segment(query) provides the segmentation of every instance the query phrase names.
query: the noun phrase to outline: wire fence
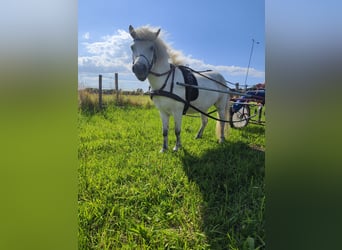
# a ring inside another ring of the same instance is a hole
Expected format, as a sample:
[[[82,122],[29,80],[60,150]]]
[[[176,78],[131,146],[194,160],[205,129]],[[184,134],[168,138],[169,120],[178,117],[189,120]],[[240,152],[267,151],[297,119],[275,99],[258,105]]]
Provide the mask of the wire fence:
[[[79,90],[86,89],[90,89],[94,92],[98,93],[98,100],[100,108],[103,106],[102,97],[103,92],[117,95],[116,99],[119,99],[119,95],[124,92],[127,94],[141,94],[148,93],[149,89],[149,85],[147,81],[143,82],[140,82],[136,80],[131,80],[134,79],[134,75],[131,73],[120,73],[120,85],[119,82],[119,73],[110,73],[94,74],[84,73],[83,77],[81,72],[79,75],[79,81],[78,88]],[[253,87],[258,85],[251,85],[253,86],[245,85],[241,85],[238,83],[234,83],[226,80],[226,83],[229,88],[244,92]]]
[[[115,73],[109,73],[99,73],[98,74],[92,73],[79,73],[78,86],[79,89],[92,88],[98,88],[98,79],[99,75],[102,75],[102,89],[107,90],[114,90],[115,88]],[[119,89],[126,91],[135,91],[138,89],[143,89],[143,91],[147,92],[149,88],[149,85],[147,80],[143,82],[136,80],[133,73],[121,72],[119,74]],[[236,83],[226,80],[226,83],[229,88],[240,90],[246,90],[252,88],[257,85],[241,84],[237,82]]]
[[[98,88],[99,75],[103,76],[102,77],[102,89],[107,90],[116,90],[115,83],[115,74],[118,74],[119,80],[118,78],[119,89],[126,91],[135,91],[138,89],[143,89],[145,92],[148,91],[149,85],[147,81],[143,82],[137,81],[132,73],[119,72],[121,73],[100,73],[96,74],[92,73],[93,74],[87,73],[79,73],[78,85],[78,89],[93,88]]]

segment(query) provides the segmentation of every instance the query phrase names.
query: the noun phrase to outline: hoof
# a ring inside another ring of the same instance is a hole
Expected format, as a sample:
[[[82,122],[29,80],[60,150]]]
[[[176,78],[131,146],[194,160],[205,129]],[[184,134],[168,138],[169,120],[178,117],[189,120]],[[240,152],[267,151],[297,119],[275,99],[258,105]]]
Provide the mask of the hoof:
[[[163,153],[167,151],[167,148],[163,148],[158,152]]]
[[[180,146],[175,146],[173,149],[174,152],[176,152],[182,147]]]
[[[224,143],[225,142],[225,138],[220,138],[218,142],[220,143]]]

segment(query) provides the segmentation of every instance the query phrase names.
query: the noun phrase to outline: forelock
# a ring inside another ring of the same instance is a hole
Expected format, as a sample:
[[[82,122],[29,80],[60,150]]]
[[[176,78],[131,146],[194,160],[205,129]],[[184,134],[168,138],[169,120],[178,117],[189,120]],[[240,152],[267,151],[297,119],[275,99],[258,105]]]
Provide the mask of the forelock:
[[[136,34],[135,40],[144,40],[151,41],[155,40],[156,34],[154,33],[158,30],[157,29],[149,26],[144,26],[139,28],[138,28],[135,30]]]

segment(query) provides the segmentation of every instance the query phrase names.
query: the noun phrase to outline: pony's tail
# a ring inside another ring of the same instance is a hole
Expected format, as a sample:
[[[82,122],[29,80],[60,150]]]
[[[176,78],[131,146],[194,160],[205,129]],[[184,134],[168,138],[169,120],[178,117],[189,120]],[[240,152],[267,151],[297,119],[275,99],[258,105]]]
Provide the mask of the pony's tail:
[[[228,121],[229,117],[230,102],[229,101],[230,99],[229,96],[225,105],[225,109],[224,118],[225,121]],[[221,137],[221,123],[222,122],[218,121],[216,123],[216,135],[219,141],[220,141]],[[230,128],[229,122],[225,122],[224,125],[224,135],[227,139],[229,132],[229,126]]]

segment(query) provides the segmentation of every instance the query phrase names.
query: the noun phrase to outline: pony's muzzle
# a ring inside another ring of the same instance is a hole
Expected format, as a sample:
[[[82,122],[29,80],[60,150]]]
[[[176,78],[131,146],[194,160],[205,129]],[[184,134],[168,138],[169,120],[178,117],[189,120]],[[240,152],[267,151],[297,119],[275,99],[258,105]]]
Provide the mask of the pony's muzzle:
[[[132,69],[132,70],[136,76],[140,81],[144,81],[147,77],[149,72],[148,73],[148,68],[146,64],[141,62],[140,61],[139,59],[133,64]]]

